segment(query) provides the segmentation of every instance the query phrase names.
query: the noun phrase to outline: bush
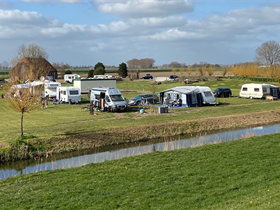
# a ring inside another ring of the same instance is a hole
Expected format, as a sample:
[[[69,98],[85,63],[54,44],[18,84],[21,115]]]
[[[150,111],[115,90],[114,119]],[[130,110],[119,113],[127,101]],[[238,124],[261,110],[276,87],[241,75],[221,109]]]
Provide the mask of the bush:
[[[72,74],[72,71],[71,70],[67,70],[66,72],[65,70],[65,74]]]

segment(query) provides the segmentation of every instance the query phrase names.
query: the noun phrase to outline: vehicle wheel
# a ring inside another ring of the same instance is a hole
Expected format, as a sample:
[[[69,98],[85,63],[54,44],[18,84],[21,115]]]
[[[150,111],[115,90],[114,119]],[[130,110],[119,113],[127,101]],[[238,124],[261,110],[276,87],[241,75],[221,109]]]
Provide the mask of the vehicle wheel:
[[[223,93],[221,93],[221,98],[224,98],[225,96],[225,94]]]
[[[231,97],[231,94],[229,92],[229,97]]]
[[[137,103],[136,101],[136,105],[139,106],[140,104],[139,100]]]

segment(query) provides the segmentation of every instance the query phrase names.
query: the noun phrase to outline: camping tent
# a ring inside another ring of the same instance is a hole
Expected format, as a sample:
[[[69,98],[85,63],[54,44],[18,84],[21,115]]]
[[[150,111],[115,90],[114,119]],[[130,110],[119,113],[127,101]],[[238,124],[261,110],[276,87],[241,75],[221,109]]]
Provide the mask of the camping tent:
[[[201,93],[199,89],[195,87],[183,86],[178,86],[180,87],[176,87],[169,89],[165,90],[160,92],[160,104],[163,105],[166,99],[169,99],[169,106],[172,106],[172,102],[176,101],[179,97],[182,101],[182,107],[195,107],[202,106],[202,97]]]

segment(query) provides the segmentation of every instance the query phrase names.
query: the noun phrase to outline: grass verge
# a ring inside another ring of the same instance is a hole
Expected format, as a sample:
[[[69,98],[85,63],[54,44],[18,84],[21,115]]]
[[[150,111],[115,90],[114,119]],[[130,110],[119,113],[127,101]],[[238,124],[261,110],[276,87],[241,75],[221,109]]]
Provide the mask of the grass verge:
[[[190,149],[184,149],[166,152],[159,152],[95,164],[65,170],[49,171],[9,178],[0,182],[0,209],[131,209],[278,209],[280,204],[279,194],[280,186],[280,161],[278,157],[280,151],[279,134],[260,137],[252,137],[248,139],[212,145],[208,145]]]

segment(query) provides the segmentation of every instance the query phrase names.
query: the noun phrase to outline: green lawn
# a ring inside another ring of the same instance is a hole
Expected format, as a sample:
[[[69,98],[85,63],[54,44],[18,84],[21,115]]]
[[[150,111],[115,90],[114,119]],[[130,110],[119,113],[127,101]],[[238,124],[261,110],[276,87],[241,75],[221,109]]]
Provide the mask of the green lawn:
[[[211,209],[215,210],[220,209],[279,209],[280,203],[280,160],[277,156],[280,152],[280,134],[261,137],[255,137],[237,141],[166,152],[157,152],[134,157],[125,158],[118,160],[88,165],[81,167],[63,170],[40,172],[33,174],[19,176],[0,181],[0,209],[142,209]]]
[[[88,111],[83,111],[82,107],[89,103],[89,99],[87,95],[83,95],[83,103],[78,105],[52,105],[51,102],[47,109],[43,110],[39,108],[31,114],[24,114],[24,135],[28,136],[32,135],[40,138],[58,136],[67,134],[80,133],[102,130],[142,126],[140,125],[156,124],[166,122],[173,122],[208,117],[228,115],[265,111],[279,109],[279,101],[269,102],[262,100],[256,100],[242,99],[236,97],[217,99],[222,104],[216,107],[212,106],[172,110],[172,114],[151,116],[148,115],[141,118],[134,112],[120,113],[100,113],[96,116],[91,116]],[[0,114],[1,118],[0,125],[0,143],[14,143],[19,136],[20,132],[20,114],[11,110],[5,100],[0,99]],[[132,90],[139,91],[136,93],[123,94],[127,99],[131,98],[143,92],[148,91],[151,87],[150,83],[145,81],[138,82],[118,82],[117,87],[122,90],[126,90],[125,87],[128,86],[127,90]],[[213,90],[217,87],[222,87],[224,86],[232,88],[233,95],[237,94],[239,85],[243,81],[233,80],[226,80],[224,81],[202,82],[198,84],[204,86],[208,86]],[[180,83],[168,83],[157,86],[157,92],[176,86],[184,85]],[[239,106],[228,106],[230,105],[241,105]],[[0,89],[0,94],[3,92]]]

